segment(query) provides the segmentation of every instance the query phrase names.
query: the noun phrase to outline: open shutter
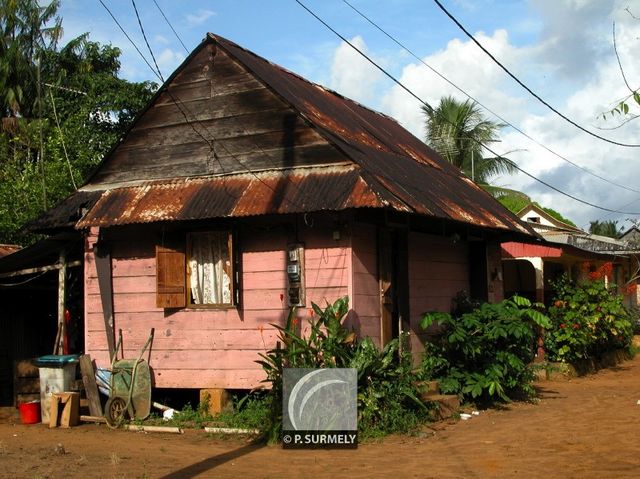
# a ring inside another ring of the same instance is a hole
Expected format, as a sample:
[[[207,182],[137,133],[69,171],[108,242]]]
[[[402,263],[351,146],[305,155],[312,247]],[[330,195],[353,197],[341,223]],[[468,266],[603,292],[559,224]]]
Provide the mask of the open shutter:
[[[160,246],[156,246],[156,277],[157,281],[156,300],[156,306],[162,308],[182,308],[186,306],[186,269],[185,256],[184,252],[178,250]]]

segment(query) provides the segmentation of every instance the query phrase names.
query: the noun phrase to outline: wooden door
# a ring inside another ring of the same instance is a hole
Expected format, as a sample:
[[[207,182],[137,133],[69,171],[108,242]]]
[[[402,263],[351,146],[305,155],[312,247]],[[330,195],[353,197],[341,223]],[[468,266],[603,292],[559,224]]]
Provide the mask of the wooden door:
[[[380,331],[381,345],[383,346],[391,340],[398,337],[402,330],[408,330],[409,326],[408,261],[407,231],[403,229],[380,228],[378,238],[378,271],[380,295],[381,316]]]
[[[393,251],[392,244],[391,231],[387,229],[382,229],[379,231],[378,244],[378,270],[380,295],[381,315],[380,334],[381,346],[383,346],[393,338],[394,304],[393,258],[392,257]]]

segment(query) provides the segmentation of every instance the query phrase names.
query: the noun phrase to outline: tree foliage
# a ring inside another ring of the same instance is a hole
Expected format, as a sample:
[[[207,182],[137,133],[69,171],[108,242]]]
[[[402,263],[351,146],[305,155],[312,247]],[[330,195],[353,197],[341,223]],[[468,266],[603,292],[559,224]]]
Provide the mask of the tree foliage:
[[[620,238],[622,234],[622,229],[617,226],[618,220],[608,220],[604,221],[596,220],[594,221],[590,221],[589,233],[602,236],[610,237],[616,239]]]
[[[440,312],[428,312],[423,314],[421,327],[425,329],[434,327],[439,334],[438,338],[425,344],[425,352],[420,373],[429,379],[438,379],[442,392],[458,394],[468,399],[490,402],[497,400],[509,400],[515,392],[532,394],[533,373],[529,363],[533,360],[535,342],[538,329],[550,327],[549,318],[538,310],[544,307],[525,298],[515,296],[496,304],[485,303],[469,312],[457,315]]]
[[[427,105],[422,107],[426,121],[426,142],[442,156],[461,170],[479,184],[487,184],[491,178],[499,174],[514,173],[516,169],[512,161],[504,157],[485,156],[485,149],[483,145],[492,142],[498,141],[498,132],[504,125],[486,119],[477,103],[469,100],[461,102],[450,96],[442,98],[437,108]]]
[[[20,231],[22,225],[73,192],[126,130],[137,113],[149,100],[156,86],[149,82],[133,83],[118,77],[120,69],[120,49],[90,41],[88,34],[81,35],[59,48],[58,41],[63,22],[57,15],[59,0],[42,7],[36,0],[0,0],[0,26],[3,36],[0,42],[0,114],[2,121],[0,132],[0,242],[27,244],[32,238]]]
[[[530,204],[532,204],[540,208],[554,218],[569,225],[576,227],[575,223],[570,220],[557,211],[551,208],[541,206],[539,203],[533,201],[524,193],[515,190],[505,194],[498,195],[497,198],[500,203],[512,212],[517,214]]]

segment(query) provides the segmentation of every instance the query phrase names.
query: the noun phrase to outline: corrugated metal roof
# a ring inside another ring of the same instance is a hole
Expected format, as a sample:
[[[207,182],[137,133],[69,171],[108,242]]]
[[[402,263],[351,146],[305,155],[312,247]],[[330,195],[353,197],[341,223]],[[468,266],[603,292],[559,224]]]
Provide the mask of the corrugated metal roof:
[[[334,92],[312,83],[256,55],[221,37],[210,34],[199,48],[213,42],[250,71],[269,88],[294,108],[327,140],[355,164],[347,168],[292,170],[145,184],[106,191],[78,224],[78,228],[145,222],[300,212],[368,207],[387,208],[487,227],[535,235],[531,229],[448,162],[389,117],[369,109]]]
[[[101,191],[77,191],[53,207],[43,213],[37,218],[31,221],[24,226],[24,230],[41,232],[66,227],[73,227],[79,219],[83,217],[84,213],[93,206],[100,197],[102,193]]]
[[[15,245],[4,244],[0,244],[0,258],[1,258],[8,255],[13,253],[21,249],[21,246]]]
[[[90,212],[77,224],[78,228],[162,221],[189,220],[222,217],[238,217],[271,214],[297,213],[327,210],[335,211],[359,207],[378,207],[391,206],[377,196],[360,176],[356,166],[346,167],[310,168],[286,173],[272,172],[159,182],[150,182],[139,186],[118,188],[104,192]]]
[[[362,175],[369,185],[381,195],[383,189],[403,205],[400,209],[407,210],[422,214],[490,227],[533,233],[529,227],[522,224],[520,220],[433,150],[389,117],[374,111],[288,71],[221,37],[210,34],[209,38],[214,41],[302,114],[326,138],[360,166],[363,171]]]

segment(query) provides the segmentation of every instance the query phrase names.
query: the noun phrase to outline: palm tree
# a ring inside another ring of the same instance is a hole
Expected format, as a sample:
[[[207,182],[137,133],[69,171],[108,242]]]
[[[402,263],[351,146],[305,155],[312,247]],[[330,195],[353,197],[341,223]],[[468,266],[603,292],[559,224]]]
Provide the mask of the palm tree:
[[[39,114],[41,106],[39,71],[42,56],[46,51],[54,49],[62,33],[61,20],[57,15],[61,0],[54,0],[43,6],[38,0],[0,0],[0,117],[11,118],[21,117],[28,118]]]
[[[618,220],[596,220],[594,221],[590,221],[589,233],[597,235],[610,237],[616,239],[620,238],[622,234],[622,229],[617,226]]]
[[[488,185],[488,180],[495,175],[506,173],[514,173],[517,169],[512,161],[502,156],[488,157],[484,155],[484,145],[491,142],[499,141],[497,131],[506,125],[485,119],[480,108],[475,101],[466,100],[461,102],[450,96],[442,98],[437,108],[425,104],[422,109],[426,117],[426,142],[442,156],[460,169],[477,183],[481,185]]]

